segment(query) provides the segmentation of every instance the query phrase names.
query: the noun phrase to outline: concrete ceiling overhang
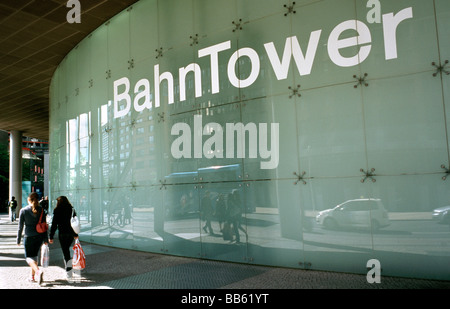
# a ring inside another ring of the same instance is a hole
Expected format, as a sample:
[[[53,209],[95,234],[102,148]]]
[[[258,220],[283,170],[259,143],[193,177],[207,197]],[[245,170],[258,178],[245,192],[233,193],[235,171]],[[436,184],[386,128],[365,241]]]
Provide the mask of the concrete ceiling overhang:
[[[139,0],[79,0],[81,11],[81,23],[69,23],[66,16],[73,7],[73,0],[67,8],[69,0],[0,0],[0,130],[10,131],[15,130],[21,131],[24,136],[49,140],[49,86],[55,70],[64,57],[83,39],[109,19]]]

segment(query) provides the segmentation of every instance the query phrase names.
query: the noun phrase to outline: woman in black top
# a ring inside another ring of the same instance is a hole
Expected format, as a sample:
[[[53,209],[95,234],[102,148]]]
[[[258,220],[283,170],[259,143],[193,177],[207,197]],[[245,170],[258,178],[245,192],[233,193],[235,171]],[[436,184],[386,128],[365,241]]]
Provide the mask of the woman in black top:
[[[78,236],[73,230],[71,226],[71,218],[76,215],[74,210],[68,199],[64,196],[57,197],[57,204],[53,212],[53,217],[50,232],[49,239],[49,243],[52,244],[54,235],[57,229],[60,231],[58,236],[60,244],[64,257],[65,268],[68,280],[71,278],[72,260],[70,252],[70,248],[74,240],[78,238]]]

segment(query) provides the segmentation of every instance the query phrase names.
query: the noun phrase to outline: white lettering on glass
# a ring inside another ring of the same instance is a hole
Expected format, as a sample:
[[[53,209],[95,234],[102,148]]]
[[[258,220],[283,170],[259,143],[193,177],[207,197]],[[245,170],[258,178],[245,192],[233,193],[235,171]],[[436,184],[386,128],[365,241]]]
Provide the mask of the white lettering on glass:
[[[226,69],[229,84],[236,88],[246,88],[255,83],[259,76],[261,67],[260,56],[255,49],[248,47],[243,47],[233,52],[227,62],[223,52],[231,49],[232,45],[230,40],[213,45],[198,50],[198,58],[209,57],[209,71],[203,71],[198,63],[192,63],[178,69],[179,93],[179,102],[186,101],[186,76],[192,73],[194,77],[194,89],[196,98],[209,91],[213,94],[219,93],[221,89],[220,73]],[[131,87],[130,80],[126,77],[119,78],[113,82],[113,92],[114,118],[122,117],[128,114],[133,106],[135,111],[140,112],[153,107],[158,108],[161,104],[161,89],[167,89],[167,104],[173,104],[175,100],[174,77],[171,72],[160,73],[160,67],[157,63],[153,68],[154,87],[152,97],[149,79],[140,79],[134,86],[134,99],[132,105],[130,91]],[[373,43],[370,29],[364,22],[357,20],[348,20],[340,23],[332,29],[325,44],[330,60],[339,67],[351,67],[360,64],[369,57]],[[223,158],[223,129],[218,123],[210,123],[204,128],[201,124],[201,119],[197,115],[194,119],[194,143],[190,144],[191,129],[187,124],[177,123],[172,128],[171,135],[180,135],[172,144],[171,150],[174,158],[203,158]],[[264,50],[277,80],[283,80],[287,78],[291,67],[291,59],[294,59],[295,66],[300,76],[306,76],[311,74],[322,34],[322,29],[311,31],[308,42],[302,48],[296,36],[286,37],[283,53],[279,55],[273,42],[264,43]],[[256,145],[259,141],[259,154],[262,159],[270,159],[260,164],[262,169],[277,168],[279,159],[278,148],[278,138],[279,128],[278,123],[271,125],[271,149],[268,149],[267,124],[249,124],[245,125],[241,124],[226,124],[227,158],[234,157],[234,140],[229,140],[229,130],[238,132],[237,158],[245,158],[244,150],[238,140],[244,138],[241,131],[247,131],[249,135],[249,158],[256,158]],[[412,7],[407,7],[396,14],[390,13],[382,15],[385,55],[386,61],[398,58],[397,31],[402,22],[413,17]],[[250,68],[248,76],[242,77],[235,66],[243,56],[249,59],[248,64]],[[210,75],[210,88],[207,92],[202,88],[205,84],[201,77]],[[346,48],[354,48],[354,54],[344,56],[340,51]],[[372,4],[375,10],[378,3],[370,0],[367,5]],[[377,22],[376,15],[373,10],[373,18],[368,22]],[[203,145],[201,137],[210,135],[208,139]],[[348,34],[354,32],[353,36],[342,37],[344,32]],[[219,63],[228,65],[219,67]]]

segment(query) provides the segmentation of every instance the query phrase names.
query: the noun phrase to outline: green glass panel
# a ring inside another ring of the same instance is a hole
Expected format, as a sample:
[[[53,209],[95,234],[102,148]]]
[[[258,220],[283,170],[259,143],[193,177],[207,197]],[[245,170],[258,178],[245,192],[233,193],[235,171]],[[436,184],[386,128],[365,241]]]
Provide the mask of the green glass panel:
[[[77,72],[78,60],[77,58],[78,52],[77,48],[70,53],[66,56],[64,65],[65,67],[66,81],[65,88],[65,92],[67,96],[71,97],[75,95],[77,87],[78,89],[79,87],[77,77]]]
[[[198,257],[201,251],[200,227],[198,186],[193,184],[181,184],[179,185],[170,185],[163,187],[163,202],[165,214],[164,227],[164,231],[162,237],[164,241],[164,251],[170,254],[195,257]]]
[[[195,105],[196,100],[195,93],[195,80],[194,73],[188,69],[184,69],[194,62],[194,48],[188,45],[184,45],[173,49],[163,51],[163,56],[157,58],[157,63],[159,67],[159,76],[158,74],[159,83],[151,86],[154,92],[157,85],[159,86],[160,100],[160,109],[166,111],[171,114],[195,110],[196,106]],[[185,82],[180,86],[180,79]],[[180,69],[184,72],[181,77],[180,73]],[[154,72],[154,68],[148,71],[150,72]],[[169,79],[165,78],[169,75]],[[184,87],[184,91],[182,91],[182,87]]]
[[[306,89],[319,87],[333,84],[351,82],[354,74],[358,73],[358,69],[354,64],[348,67],[336,64],[331,60],[328,48],[331,44],[329,42],[330,35],[337,26],[346,21],[355,20],[355,1],[351,0],[326,0],[312,3],[298,9],[296,14],[292,16],[292,34],[296,39],[301,49],[303,55],[307,61],[301,66],[304,71],[300,72],[293,62],[291,68],[294,73],[295,85],[301,85],[301,89]],[[336,52],[344,58],[351,58],[357,55],[359,51],[359,47],[355,46],[343,47]],[[357,37],[358,33],[354,30],[349,29],[342,32],[338,37],[339,40],[347,39]],[[311,48],[311,52],[307,54],[309,47]],[[355,29],[355,23],[350,24]],[[319,41],[314,41],[317,36]],[[312,52],[316,50],[315,54]]]
[[[372,196],[381,200],[388,211],[390,225],[373,232],[374,253],[381,264],[384,271],[397,276],[429,278],[434,279],[448,279],[450,274],[448,267],[448,258],[450,251],[448,244],[450,240],[450,232],[448,222],[445,221],[445,207],[449,207],[450,192],[448,188],[448,183],[442,179],[440,175],[430,174],[428,175],[410,175],[379,177],[376,182],[371,184]],[[424,264],[423,262],[425,255],[428,262]],[[372,218],[376,218],[376,214],[372,214]]]
[[[159,38],[158,42],[163,49],[170,48],[176,48],[180,45],[185,45],[190,42],[189,37],[195,34],[194,27],[194,21],[193,0],[178,1],[176,0],[165,0],[161,1],[158,1],[158,34]]]
[[[162,191],[156,186],[152,186],[148,187],[138,187],[133,190],[131,195],[127,199],[128,207],[130,207],[131,217],[133,228],[133,247],[134,249],[158,252],[163,248],[162,230],[161,228],[164,223],[164,218],[162,210]]]
[[[124,11],[117,15],[106,24],[108,31],[107,49],[108,69],[111,70],[111,75],[114,80],[122,77],[124,72],[126,72],[129,66],[130,56],[130,52],[129,11]]]
[[[297,140],[297,133],[295,129],[297,125],[295,99],[285,94],[282,95],[269,97],[261,99],[247,101],[242,104],[242,122],[245,126],[254,124],[256,129],[255,140],[255,149],[250,149],[251,139],[250,134],[246,134],[245,147],[244,170],[244,179],[269,179],[292,178],[294,172],[298,172],[298,147],[295,141]],[[256,158],[252,158],[251,150],[255,150],[256,154]],[[267,148],[260,142],[260,138],[267,143]],[[277,126],[279,131],[278,135],[276,130]],[[237,120],[231,120],[232,124]]]
[[[92,192],[91,190],[80,190],[78,196],[76,200],[76,205],[70,201],[74,207],[81,224],[81,228],[79,236],[84,237],[90,239],[92,223],[91,208],[91,202],[90,204]]]
[[[300,162],[300,173],[305,172],[305,177],[344,176],[355,176],[359,174],[360,169],[365,167],[366,163],[365,153],[364,124],[362,117],[361,91],[348,84],[305,91],[300,98],[296,97]]]
[[[195,22],[194,27],[194,32],[200,35],[204,35],[217,37],[217,32],[220,32],[226,29],[230,31],[235,28],[232,22],[238,22],[241,17],[237,16],[237,4],[236,0],[227,1],[215,0],[193,0],[194,6],[194,18]]]
[[[238,33],[233,33],[231,29],[227,29],[218,33],[211,37],[205,35],[199,34],[198,44],[194,44],[195,63],[199,64],[202,74],[202,96],[195,99],[196,108],[215,106],[239,101],[240,97],[239,88],[234,87],[229,81],[227,69],[229,60],[232,55],[238,48]],[[212,59],[217,59],[217,63],[211,69]],[[185,63],[183,67],[189,64]]]
[[[77,86],[80,92],[85,92],[89,87],[89,81],[92,75],[91,72],[91,66],[77,65],[76,70]],[[77,51],[77,63],[82,63],[91,57],[91,40],[84,40],[76,47]]]
[[[130,12],[130,49],[131,59],[133,59],[136,64],[143,60],[155,57],[155,51],[158,47],[158,28],[157,24],[158,20],[157,7],[157,1],[141,1],[134,4]]]
[[[127,206],[127,200],[126,196],[130,194],[130,188],[113,188],[108,190],[106,197],[105,214],[107,217],[107,224],[102,232],[107,233],[108,244],[116,247],[125,248],[131,248],[133,239],[133,233],[131,221],[128,217],[129,207],[129,203]]]
[[[390,175],[407,173],[405,174],[436,172],[442,171],[440,166],[446,162],[448,157],[445,127],[443,112],[441,85],[439,80],[433,77],[429,71],[424,73],[395,78],[371,81],[369,87],[363,89],[364,99],[364,106],[369,168],[376,168],[376,173]]]
[[[286,93],[290,90],[287,88],[293,85],[293,71],[294,67],[290,66],[287,76],[282,79],[278,79],[274,73],[274,69],[265,49],[265,44],[273,44],[277,53],[277,58],[282,59],[285,46],[286,40],[290,40],[291,26],[290,18],[286,17],[282,13],[256,20],[244,25],[242,30],[238,32],[238,60],[232,73],[239,81],[240,92],[242,100],[249,100],[255,98],[264,97]],[[248,55],[254,55],[251,59]],[[247,49],[251,49],[250,53]]]
[[[233,201],[232,196],[240,196],[241,204],[233,203],[240,209],[244,207],[243,200],[243,184],[240,182],[227,182],[223,183],[208,183],[198,185],[199,200],[201,244],[201,257],[211,259],[225,259],[229,261],[242,262],[246,260],[247,254],[246,238],[244,231],[246,230],[244,213],[237,211],[235,224],[240,223],[240,227],[236,230],[232,230],[233,224],[231,224],[230,214]],[[237,237],[238,233],[241,237],[237,243]]]
[[[238,0],[237,3],[238,16],[245,16],[246,20],[251,21],[256,20],[278,14],[282,13],[284,14],[288,12],[288,9],[283,6],[286,5],[288,7],[292,5],[292,1],[281,2],[277,1],[267,0]],[[307,2],[305,1],[295,1],[297,6],[301,3]]]
[[[233,155],[227,155],[227,142],[231,135],[227,133],[227,123],[235,123],[240,117],[241,112],[240,108],[240,104],[236,103],[216,107],[206,108],[202,110],[201,125],[203,129],[202,146],[202,157],[198,162],[198,177],[199,182],[224,181],[237,181],[242,179],[243,164],[243,160],[237,157],[237,137],[233,143],[234,151]],[[197,121],[200,125],[200,120]]]
[[[369,23],[366,18],[369,13],[369,8],[366,8],[366,3],[362,1],[357,1],[357,11],[358,19],[364,22],[369,29],[372,37],[371,49],[370,54],[367,58],[361,65],[361,73],[368,73],[368,80],[373,79],[391,76],[396,76],[429,70],[433,69],[431,63],[438,60],[439,55],[436,40],[436,29],[433,2],[432,0],[408,0],[392,1],[380,0],[382,16],[380,23]]]
[[[447,38],[449,37],[450,33],[450,2],[443,0],[435,0],[436,19],[438,36],[439,48],[441,55],[444,59],[440,60],[448,60],[450,61],[449,57],[450,43]]]
[[[192,113],[187,113],[172,115],[170,117],[164,116],[166,120],[162,121],[158,120],[158,124],[155,125],[163,132],[166,132],[161,147],[163,148],[164,158],[163,177],[158,180],[162,183],[174,184],[181,183],[198,183],[198,160],[194,156],[194,150],[193,141],[195,137],[194,134],[194,114]],[[172,128],[178,123],[180,123],[186,126],[185,130],[179,132],[179,135],[171,135]],[[188,157],[182,156],[179,157],[178,154],[172,151],[172,146],[175,149],[180,149],[185,150]],[[187,144],[178,146],[177,139],[186,139]],[[192,151],[187,151],[188,147],[190,147]]]
[[[152,128],[156,127],[156,121],[152,120],[148,120],[148,116],[147,119],[138,117],[133,126],[133,135],[130,137],[125,137],[121,138],[121,144],[123,142],[125,146],[130,148],[132,159],[132,178],[141,185],[158,184],[160,177],[161,169],[159,165],[155,164],[160,158],[158,135],[157,131]]]
[[[373,258],[370,213],[366,208],[366,204],[370,204],[369,186],[368,182],[361,183],[359,178],[336,178],[332,179],[314,179],[308,180],[306,185],[300,184],[300,202],[306,217],[312,221],[316,216],[316,221],[309,229],[304,229],[303,237],[304,243],[305,267],[316,269],[326,269],[336,271],[346,271],[356,273],[367,273],[366,264],[369,259]]]
[[[91,55],[89,60],[89,64],[91,68],[91,76],[94,81],[94,85],[107,77],[107,73],[105,73],[109,70],[108,63],[108,57],[105,55],[108,55],[108,28],[106,25],[102,25],[93,32],[87,39],[91,41],[90,47],[91,49]]]
[[[443,88],[444,104],[447,129],[447,145],[449,145],[450,127],[450,74],[446,74],[450,72],[450,41],[447,39],[450,35],[450,2],[443,0],[438,0],[435,2],[436,8],[436,13],[437,27],[439,36],[438,36],[440,55],[441,58],[439,64],[436,60],[435,63],[438,67],[445,65],[444,71],[440,73],[435,69],[436,78],[442,77],[441,78]],[[448,170],[450,168],[450,155],[449,157],[449,162],[443,166]],[[449,152],[450,154],[450,147]]]
[[[299,200],[298,189],[290,180],[282,180],[278,181],[269,181],[247,182],[243,183],[244,190],[242,195],[243,209],[245,213],[245,219],[241,220],[246,223],[243,229],[238,230],[241,235],[241,239],[247,239],[248,256],[247,260],[251,263],[269,265],[278,265],[286,267],[300,267],[304,259],[303,254],[302,229],[303,225]]]
[[[151,118],[156,118],[156,115],[164,110],[165,104],[156,109],[155,104],[155,88],[153,72],[154,66],[158,61],[154,56],[138,62],[134,62],[133,67],[127,77],[130,83],[129,96],[130,94],[130,111],[131,121],[146,121]],[[138,106],[138,109],[134,106],[135,100]],[[119,93],[123,88],[119,87]]]

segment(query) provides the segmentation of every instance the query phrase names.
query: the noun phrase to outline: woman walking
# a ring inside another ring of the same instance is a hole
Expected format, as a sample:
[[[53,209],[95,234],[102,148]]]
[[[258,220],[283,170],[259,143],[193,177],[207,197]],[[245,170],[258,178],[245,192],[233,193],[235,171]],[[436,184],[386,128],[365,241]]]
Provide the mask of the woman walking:
[[[56,231],[58,228],[58,237],[64,258],[64,261],[67,279],[70,280],[72,276],[72,259],[70,251],[70,248],[74,240],[78,238],[78,236],[73,230],[71,226],[71,218],[76,215],[74,210],[68,199],[64,196],[57,197],[57,204],[54,210],[52,222],[50,231],[49,240],[50,244],[53,244],[53,239]]]
[[[20,210],[17,240],[17,244],[20,245],[23,229],[25,225],[24,239],[25,255],[26,261],[32,270],[30,281],[35,282],[35,275],[37,278],[40,285],[43,280],[43,273],[38,266],[38,253],[43,243],[48,244],[48,236],[47,231],[40,233],[35,229],[39,221],[44,222],[46,221],[46,214],[43,208],[39,206],[39,197],[37,193],[33,192],[28,196],[28,203],[29,205]]]

